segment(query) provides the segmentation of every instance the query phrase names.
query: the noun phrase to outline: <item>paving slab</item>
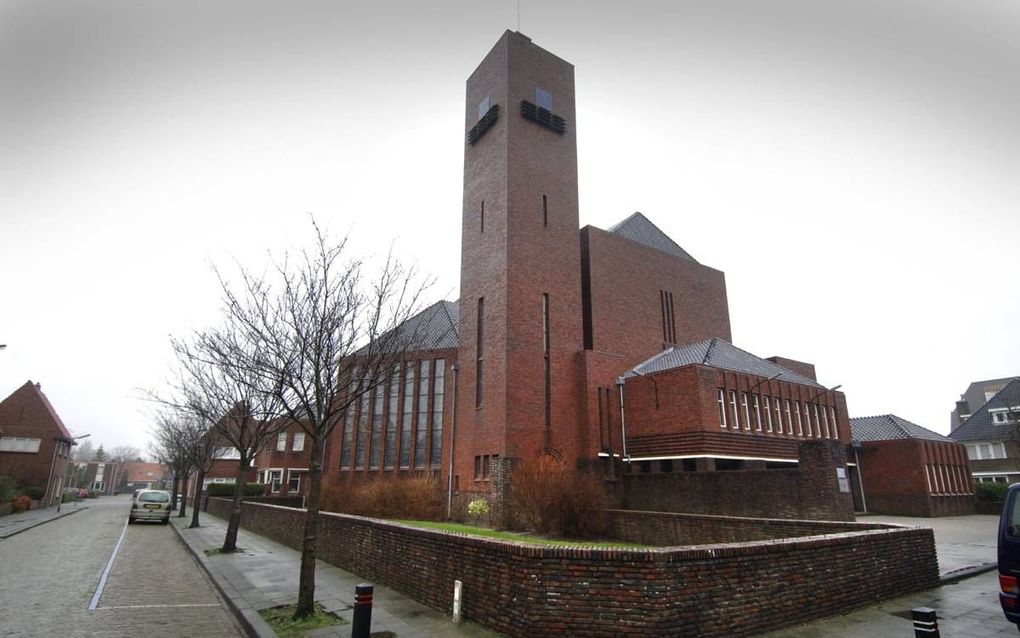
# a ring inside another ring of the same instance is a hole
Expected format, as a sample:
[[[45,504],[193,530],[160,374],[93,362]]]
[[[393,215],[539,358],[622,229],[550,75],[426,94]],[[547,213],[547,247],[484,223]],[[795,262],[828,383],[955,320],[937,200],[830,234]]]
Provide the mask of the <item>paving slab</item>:
[[[0,540],[10,537],[42,524],[88,509],[87,503],[83,502],[77,503],[72,502],[62,504],[58,510],[57,506],[42,508],[0,516]]]

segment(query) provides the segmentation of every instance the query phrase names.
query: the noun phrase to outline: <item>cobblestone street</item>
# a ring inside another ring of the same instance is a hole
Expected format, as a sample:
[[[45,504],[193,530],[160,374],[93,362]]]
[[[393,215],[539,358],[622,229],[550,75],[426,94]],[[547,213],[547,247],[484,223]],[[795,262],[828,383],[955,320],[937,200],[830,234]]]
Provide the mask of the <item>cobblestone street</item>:
[[[0,561],[5,576],[0,580],[0,636],[188,636],[233,637],[244,635],[204,573],[170,527],[154,523],[125,526],[130,496],[122,495],[89,501],[89,509],[45,524],[0,541]],[[88,611],[102,574],[123,532],[123,539],[94,611]]]

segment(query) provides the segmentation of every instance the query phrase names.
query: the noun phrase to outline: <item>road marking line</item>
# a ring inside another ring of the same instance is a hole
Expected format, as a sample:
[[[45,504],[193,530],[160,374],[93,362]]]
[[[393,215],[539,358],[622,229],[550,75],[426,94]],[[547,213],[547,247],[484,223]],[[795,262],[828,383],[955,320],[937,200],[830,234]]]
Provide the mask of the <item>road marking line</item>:
[[[102,574],[97,588],[93,596],[89,605],[88,610],[92,611],[96,610],[100,599],[106,585],[107,579],[126,532],[129,521],[125,521],[124,527],[105,568]]]
[[[96,608],[100,610],[121,609],[138,609],[161,608],[180,608],[203,607],[219,607],[219,604],[143,604],[141,605],[105,606]]]

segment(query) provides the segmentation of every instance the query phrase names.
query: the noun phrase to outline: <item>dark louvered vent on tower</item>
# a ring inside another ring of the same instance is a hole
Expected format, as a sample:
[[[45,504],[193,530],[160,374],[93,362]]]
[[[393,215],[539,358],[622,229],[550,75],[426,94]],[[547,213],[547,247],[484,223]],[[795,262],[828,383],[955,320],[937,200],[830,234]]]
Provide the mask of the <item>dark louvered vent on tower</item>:
[[[566,120],[546,109],[526,100],[522,100],[521,105],[521,113],[524,118],[533,121],[554,131],[562,135],[566,132],[567,128]]]
[[[471,129],[467,135],[467,139],[468,143],[473,145],[485,132],[495,124],[498,118],[499,109],[499,105],[493,105]]]

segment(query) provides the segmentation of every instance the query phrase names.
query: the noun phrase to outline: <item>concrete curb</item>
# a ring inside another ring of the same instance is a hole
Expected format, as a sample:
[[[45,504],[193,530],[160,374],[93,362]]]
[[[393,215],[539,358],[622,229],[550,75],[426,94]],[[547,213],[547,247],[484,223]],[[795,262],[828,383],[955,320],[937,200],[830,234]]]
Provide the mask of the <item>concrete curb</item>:
[[[259,613],[248,604],[229,581],[210,561],[208,556],[199,548],[193,546],[185,536],[181,528],[171,520],[171,525],[176,532],[180,540],[207,574],[236,617],[250,637],[257,638],[278,638],[277,634],[262,618]]]
[[[988,562],[978,565],[965,567],[940,575],[940,585],[952,584],[968,578],[983,574],[993,570],[997,569],[997,562]]]
[[[12,531],[4,533],[0,533],[0,541],[28,530],[53,521],[64,517],[72,515],[80,511],[84,511],[89,506],[79,506],[79,507],[65,511],[48,518],[34,522],[16,529]]]

